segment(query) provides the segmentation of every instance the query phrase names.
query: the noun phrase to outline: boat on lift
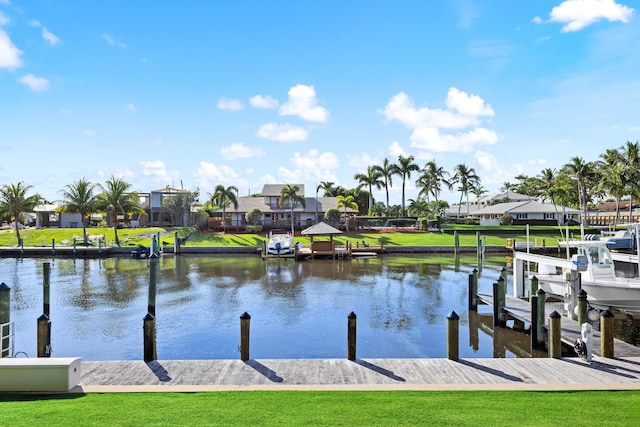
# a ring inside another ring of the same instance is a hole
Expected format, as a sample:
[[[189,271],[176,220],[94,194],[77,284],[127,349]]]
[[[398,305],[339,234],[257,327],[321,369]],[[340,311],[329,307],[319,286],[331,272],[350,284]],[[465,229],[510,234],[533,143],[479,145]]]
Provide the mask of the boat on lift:
[[[291,253],[294,251],[293,241],[293,237],[291,233],[286,230],[281,230],[275,229],[270,231],[269,236],[267,247],[268,253],[274,255],[283,255]]]

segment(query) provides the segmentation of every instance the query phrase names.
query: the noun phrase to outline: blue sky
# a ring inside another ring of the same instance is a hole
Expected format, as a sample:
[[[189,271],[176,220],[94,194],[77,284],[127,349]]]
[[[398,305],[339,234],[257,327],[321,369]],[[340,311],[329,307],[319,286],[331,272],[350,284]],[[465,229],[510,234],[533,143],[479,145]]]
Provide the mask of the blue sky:
[[[593,161],[607,149],[640,139],[640,31],[636,1],[592,0],[519,1],[509,0],[397,1],[112,1],[58,0],[40,1],[0,0],[0,184],[23,181],[51,201],[60,198],[60,188],[82,177],[101,184],[112,175],[125,178],[138,191],[170,187],[200,188],[202,202],[217,184],[236,185],[241,195],[260,191],[264,183],[303,183],[312,197],[319,181],[331,181],[348,188],[355,187],[354,174],[399,155],[414,155],[420,166],[433,159],[447,170],[462,162],[476,169],[488,191],[495,191],[519,174],[535,175],[545,168],[559,168],[575,155]],[[395,178],[391,194],[392,203],[400,203],[401,181]],[[412,176],[406,198],[416,197]],[[458,193],[444,194],[450,202],[458,201]],[[373,195],[383,202],[382,190]]]

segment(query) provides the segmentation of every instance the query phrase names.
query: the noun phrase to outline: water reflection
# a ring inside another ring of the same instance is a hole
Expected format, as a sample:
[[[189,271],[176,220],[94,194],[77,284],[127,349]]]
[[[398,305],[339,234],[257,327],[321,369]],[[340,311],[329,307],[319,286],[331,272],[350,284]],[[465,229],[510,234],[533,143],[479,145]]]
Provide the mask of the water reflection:
[[[460,341],[460,357],[527,357],[528,335],[515,331],[492,331],[490,314],[467,313],[468,276],[475,266],[476,257],[440,258],[418,255],[388,256],[347,261],[316,260],[309,262],[278,260],[263,261],[258,256],[198,256],[160,257],[158,264],[156,307],[158,356],[162,359],[187,359],[238,358],[239,316],[246,311],[251,314],[251,358],[344,358],[346,353],[346,317],[352,310],[358,315],[358,357],[446,357],[446,316],[453,310],[460,316]],[[51,262],[51,311],[53,356],[81,356],[88,360],[142,358],[142,321],[148,309],[149,261],[125,258],[87,259],[0,259],[0,279],[11,287],[12,318],[18,332],[16,348],[34,356],[36,343],[35,321],[42,313],[42,263]],[[479,291],[488,293],[505,263],[505,257],[489,258],[480,274]],[[637,326],[624,328],[630,334],[640,335]]]

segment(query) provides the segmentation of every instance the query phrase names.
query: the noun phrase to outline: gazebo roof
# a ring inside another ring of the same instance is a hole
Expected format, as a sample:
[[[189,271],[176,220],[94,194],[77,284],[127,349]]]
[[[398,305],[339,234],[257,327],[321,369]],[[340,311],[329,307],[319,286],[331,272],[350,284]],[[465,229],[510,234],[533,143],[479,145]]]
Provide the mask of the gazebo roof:
[[[335,228],[324,222],[320,222],[306,229],[301,232],[302,235],[307,235],[311,236],[318,235],[327,235],[342,234],[341,230]]]

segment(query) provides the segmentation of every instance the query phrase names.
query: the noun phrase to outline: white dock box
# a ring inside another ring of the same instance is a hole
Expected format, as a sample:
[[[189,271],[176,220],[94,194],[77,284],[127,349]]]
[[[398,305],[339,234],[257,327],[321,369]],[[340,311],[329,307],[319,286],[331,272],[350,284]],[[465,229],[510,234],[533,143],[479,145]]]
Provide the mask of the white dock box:
[[[82,358],[0,358],[0,391],[29,391],[33,392],[44,391],[68,391],[80,384],[81,378],[81,364]]]

